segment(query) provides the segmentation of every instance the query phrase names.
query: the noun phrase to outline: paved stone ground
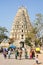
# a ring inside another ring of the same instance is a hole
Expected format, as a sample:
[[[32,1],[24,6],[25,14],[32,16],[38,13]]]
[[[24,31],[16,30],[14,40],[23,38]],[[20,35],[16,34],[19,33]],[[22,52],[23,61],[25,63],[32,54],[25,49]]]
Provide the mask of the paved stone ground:
[[[32,60],[28,59],[21,58],[23,59],[21,60],[17,59],[17,61],[14,57],[14,54],[11,55],[11,59],[6,58],[8,59],[4,59],[3,54],[0,54],[0,65],[34,65],[35,61],[35,60],[30,59]],[[43,54],[39,54],[39,62],[40,60],[41,64],[38,65],[43,65]]]

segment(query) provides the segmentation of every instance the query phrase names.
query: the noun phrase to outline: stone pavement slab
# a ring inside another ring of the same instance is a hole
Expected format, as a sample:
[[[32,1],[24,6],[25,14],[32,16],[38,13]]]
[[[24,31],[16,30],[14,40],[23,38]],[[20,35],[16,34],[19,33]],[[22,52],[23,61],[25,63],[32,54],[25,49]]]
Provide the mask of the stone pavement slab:
[[[6,58],[8,59],[4,59],[3,55],[1,53],[0,56],[0,65],[34,65],[35,61],[35,60],[30,59],[32,60],[28,59],[21,58],[23,59],[21,60],[17,59],[17,61],[14,57],[14,53],[12,56],[11,54],[11,59]],[[43,65],[43,59],[41,56],[43,56],[43,55],[38,55],[41,57],[40,60],[42,63],[42,64],[39,65]]]

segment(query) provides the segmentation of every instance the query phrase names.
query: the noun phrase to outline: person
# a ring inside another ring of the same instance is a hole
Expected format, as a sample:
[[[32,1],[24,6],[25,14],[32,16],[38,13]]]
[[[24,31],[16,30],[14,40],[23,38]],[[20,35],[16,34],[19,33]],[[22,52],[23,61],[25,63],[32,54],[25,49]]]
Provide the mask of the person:
[[[30,51],[30,59],[32,59],[32,48]]]
[[[25,59],[28,59],[28,53],[26,49],[25,50]]]
[[[18,49],[15,49],[15,58],[16,60],[19,55]]]
[[[35,56],[35,52],[36,51],[32,50],[32,57],[34,60]]]
[[[11,52],[11,48],[8,52],[8,58],[10,59]]]
[[[8,55],[8,48],[6,48],[6,52]]]
[[[19,53],[19,57],[21,61],[22,53],[22,49],[20,47]]]
[[[38,55],[36,55],[35,61],[36,59],[36,64],[38,64]]]
[[[34,65],[39,65],[38,59],[38,55],[36,55],[35,60],[36,64],[35,62]]]
[[[7,57],[6,49],[3,49],[3,53],[5,60]]]

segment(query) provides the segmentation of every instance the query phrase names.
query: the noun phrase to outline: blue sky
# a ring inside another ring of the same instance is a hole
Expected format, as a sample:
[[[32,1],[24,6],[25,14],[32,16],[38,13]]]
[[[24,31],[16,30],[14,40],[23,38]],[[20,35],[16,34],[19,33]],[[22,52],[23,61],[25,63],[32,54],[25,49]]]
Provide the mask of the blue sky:
[[[28,13],[30,17],[31,22],[33,22],[34,18],[35,20],[35,15],[36,13],[40,13],[43,14],[43,0],[0,0],[0,26],[3,26],[7,28],[9,32],[11,30],[12,24],[17,11],[19,7],[23,6],[22,5],[26,7],[28,11]]]

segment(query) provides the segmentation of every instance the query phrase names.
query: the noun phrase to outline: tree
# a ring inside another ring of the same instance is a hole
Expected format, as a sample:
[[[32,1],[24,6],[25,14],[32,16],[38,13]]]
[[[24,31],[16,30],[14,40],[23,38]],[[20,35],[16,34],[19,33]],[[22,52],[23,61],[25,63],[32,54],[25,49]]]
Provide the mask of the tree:
[[[26,38],[25,41],[26,45],[30,46],[31,48],[32,45],[29,38]]]
[[[35,42],[35,46],[41,45],[41,40],[40,39],[41,33],[40,33],[43,29],[43,15],[39,13],[35,15],[37,16],[36,17],[34,26],[32,30],[33,31],[29,31],[31,32],[27,34],[27,38],[25,40],[26,44],[30,46],[31,46],[31,42]]]
[[[37,13],[39,14],[36,14],[36,17],[34,26],[37,32],[37,36],[40,37],[42,33],[41,32],[43,29],[43,15],[41,13]]]
[[[41,46],[42,45],[41,42],[40,38],[42,37],[43,29],[43,14],[40,13],[36,14],[36,17],[34,23],[35,21],[34,28],[36,32],[36,34],[35,45],[36,46],[40,45]]]
[[[26,39],[25,37],[25,41],[26,45],[31,46],[29,47],[33,46],[32,42],[34,42],[36,37],[35,35],[35,31],[36,30],[32,29],[33,30],[28,33]]]
[[[7,40],[8,37],[6,33],[8,32],[6,28],[5,27],[1,27],[0,25],[0,42],[2,42],[5,37]]]

